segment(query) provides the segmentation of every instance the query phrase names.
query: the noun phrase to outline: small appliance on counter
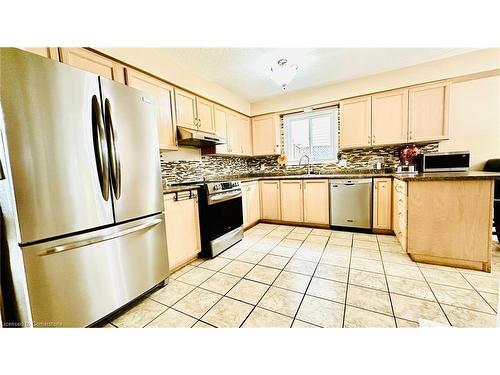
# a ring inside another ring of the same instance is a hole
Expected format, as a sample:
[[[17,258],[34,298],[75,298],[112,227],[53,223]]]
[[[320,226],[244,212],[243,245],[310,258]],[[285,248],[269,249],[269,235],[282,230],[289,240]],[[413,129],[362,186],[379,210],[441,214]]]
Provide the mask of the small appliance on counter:
[[[417,162],[417,170],[420,172],[442,172],[465,171],[469,170],[470,160],[470,151],[455,151],[453,152],[443,152],[423,154],[418,155]]]

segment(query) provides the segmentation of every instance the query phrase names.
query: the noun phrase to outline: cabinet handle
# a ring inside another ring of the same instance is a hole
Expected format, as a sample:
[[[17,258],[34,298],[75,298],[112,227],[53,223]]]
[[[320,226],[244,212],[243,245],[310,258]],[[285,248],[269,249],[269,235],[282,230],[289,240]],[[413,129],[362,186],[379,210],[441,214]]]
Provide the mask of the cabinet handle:
[[[372,137],[368,136],[368,143],[371,144],[371,138]]]
[[[411,130],[409,133],[409,139],[412,139],[413,138],[413,134]]]
[[[372,138],[372,143],[376,143],[376,138],[374,135]]]

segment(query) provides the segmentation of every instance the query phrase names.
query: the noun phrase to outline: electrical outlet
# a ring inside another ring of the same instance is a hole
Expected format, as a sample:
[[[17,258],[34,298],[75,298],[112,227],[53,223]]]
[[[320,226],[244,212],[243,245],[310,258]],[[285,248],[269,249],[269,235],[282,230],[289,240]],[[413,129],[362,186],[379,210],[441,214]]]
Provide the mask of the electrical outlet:
[[[347,167],[347,161],[346,159],[342,159],[338,161],[338,166],[341,167]]]

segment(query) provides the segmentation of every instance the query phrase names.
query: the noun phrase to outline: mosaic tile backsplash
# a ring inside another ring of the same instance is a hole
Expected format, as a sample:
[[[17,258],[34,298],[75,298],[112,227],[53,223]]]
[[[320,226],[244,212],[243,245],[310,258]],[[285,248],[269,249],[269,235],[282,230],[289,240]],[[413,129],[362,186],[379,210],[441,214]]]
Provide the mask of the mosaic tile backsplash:
[[[169,151],[162,151],[160,155],[163,183],[168,184],[219,178],[227,176],[260,174],[259,175],[271,174],[269,175],[294,174],[305,172],[305,167],[291,166],[281,166],[276,162],[277,156],[248,157],[201,156],[201,161],[166,161],[162,154]],[[391,146],[356,149],[341,151],[339,155],[341,160],[346,160],[346,166],[341,166],[337,163],[324,163],[311,165],[312,172],[324,174],[339,173],[356,170],[365,171],[373,168],[374,163],[379,159],[387,168],[399,163],[398,152],[404,145]],[[425,145],[419,145],[420,149],[426,153],[438,152],[438,143],[430,143]]]

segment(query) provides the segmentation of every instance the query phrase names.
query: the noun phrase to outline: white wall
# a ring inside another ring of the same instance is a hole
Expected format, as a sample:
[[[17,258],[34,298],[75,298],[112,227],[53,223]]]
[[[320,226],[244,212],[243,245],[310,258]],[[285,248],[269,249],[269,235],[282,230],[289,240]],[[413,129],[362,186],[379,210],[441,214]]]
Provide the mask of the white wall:
[[[450,94],[450,109],[449,113],[450,131],[450,140],[441,142],[439,146],[439,151],[456,151],[467,150],[471,152],[471,170],[482,170],[485,161],[491,158],[500,158],[500,76],[492,77],[452,84]]]
[[[500,68],[500,48],[485,49],[409,67],[330,85],[291,92],[259,101],[251,103],[251,116],[268,113],[285,111],[290,109],[306,107],[318,104],[366,94],[443,79],[492,70]]]

